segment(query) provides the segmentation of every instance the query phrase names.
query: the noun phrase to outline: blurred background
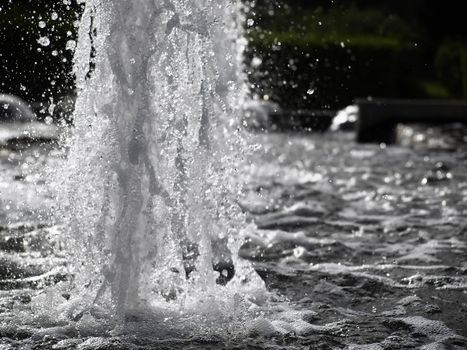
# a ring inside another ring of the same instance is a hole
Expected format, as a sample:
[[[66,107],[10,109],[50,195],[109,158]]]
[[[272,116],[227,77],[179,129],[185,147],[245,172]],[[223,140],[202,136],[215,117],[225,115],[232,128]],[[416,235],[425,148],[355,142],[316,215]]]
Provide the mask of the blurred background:
[[[259,99],[277,102],[281,107],[291,109],[324,109],[337,110],[351,104],[356,97],[447,99],[467,99],[467,27],[464,23],[463,1],[401,0],[361,0],[343,1],[321,0],[246,0],[247,34],[250,43],[246,55],[247,70],[253,95]],[[16,95],[30,103],[40,118],[50,115],[57,119],[70,117],[74,93],[72,59],[76,41],[78,22],[83,5],[74,0],[1,0],[0,5],[0,93]]]
[[[467,98],[467,28],[463,23],[462,2],[450,1],[444,2],[428,0],[355,0],[351,1],[309,0],[257,0],[249,16],[251,46],[248,54],[249,62],[261,63],[250,75],[254,92],[278,102],[286,108],[323,108],[338,109],[350,104],[355,97],[448,99]]]
[[[56,119],[69,117],[72,111],[74,91],[74,80],[72,70],[72,61],[82,5],[78,5],[76,0],[0,0],[0,94],[10,94],[15,95],[30,103],[39,118],[43,119],[48,116],[52,116]]]

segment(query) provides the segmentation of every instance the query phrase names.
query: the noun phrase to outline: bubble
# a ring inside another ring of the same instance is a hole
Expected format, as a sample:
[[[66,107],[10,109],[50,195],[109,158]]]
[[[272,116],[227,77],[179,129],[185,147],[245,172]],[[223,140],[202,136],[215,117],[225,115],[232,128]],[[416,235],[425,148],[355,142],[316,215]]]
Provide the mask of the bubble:
[[[313,89],[308,89],[307,92],[308,95],[313,95],[315,92],[315,90]]]
[[[53,122],[53,118],[49,116],[47,116],[44,121],[46,123],[44,124],[51,125]]]
[[[68,42],[67,40],[66,46],[66,50],[70,50],[73,51],[76,47],[76,42],[73,40],[69,40]]]
[[[42,46],[46,47],[50,45],[50,39],[48,37],[44,36],[45,37],[40,37],[37,42]]]
[[[256,68],[260,66],[262,63],[262,59],[258,57],[254,57],[251,62],[252,67]]]

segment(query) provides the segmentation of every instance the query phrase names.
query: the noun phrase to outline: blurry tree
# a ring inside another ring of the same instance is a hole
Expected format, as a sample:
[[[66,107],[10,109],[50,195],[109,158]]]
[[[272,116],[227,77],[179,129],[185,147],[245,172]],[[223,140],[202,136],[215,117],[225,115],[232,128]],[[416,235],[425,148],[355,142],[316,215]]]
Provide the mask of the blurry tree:
[[[445,82],[450,94],[456,97],[460,97],[467,98],[467,47],[458,41],[448,41],[440,46],[437,51],[435,59],[435,67],[440,79]]]
[[[248,29],[250,44],[247,60],[252,63],[249,72],[254,93],[261,97],[274,100],[290,108],[339,108],[351,103],[354,98],[368,96],[402,98],[460,98],[466,95],[466,70],[467,26],[462,25],[464,16],[462,2],[451,1],[447,3],[429,0],[352,0],[348,1],[326,0],[256,0],[247,15],[255,24]]]

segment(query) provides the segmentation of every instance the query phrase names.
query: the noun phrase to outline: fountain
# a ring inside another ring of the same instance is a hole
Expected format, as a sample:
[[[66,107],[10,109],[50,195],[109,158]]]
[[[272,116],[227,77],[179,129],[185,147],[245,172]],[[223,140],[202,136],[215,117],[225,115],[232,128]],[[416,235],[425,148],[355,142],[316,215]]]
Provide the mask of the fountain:
[[[210,349],[227,348],[362,349],[465,348],[466,239],[467,173],[464,126],[419,128],[407,125],[401,134],[408,143],[402,147],[353,143],[353,133],[306,134],[274,133],[244,134],[242,126],[263,130],[271,114],[281,112],[274,105],[257,102],[244,103],[246,92],[240,57],[245,43],[242,32],[243,15],[254,16],[234,0],[86,0],[74,62],[78,93],[73,127],[66,129],[61,145],[29,136],[22,142],[0,144],[0,349]],[[356,108],[350,107],[340,113],[332,128],[338,131],[354,126]],[[52,36],[46,48],[55,49]],[[71,1],[58,1],[66,8]]]
[[[57,221],[65,220],[66,244],[71,259],[69,275],[73,278],[59,291],[70,299],[63,305],[64,317],[76,321],[105,309],[114,325],[122,325],[129,314],[138,314],[142,310],[161,308],[229,318],[259,302],[257,291],[263,291],[263,283],[250,266],[238,258],[243,232],[248,229],[235,199],[242,186],[233,178],[244,160],[245,138],[239,124],[239,113],[246,91],[240,66],[241,52],[245,44],[241,34],[240,2],[206,0],[193,2],[184,0],[146,1],[117,1],[87,0],[81,22],[75,58],[75,70],[78,93],[74,116],[75,124],[66,143],[68,157],[62,168],[51,170],[60,205]]]

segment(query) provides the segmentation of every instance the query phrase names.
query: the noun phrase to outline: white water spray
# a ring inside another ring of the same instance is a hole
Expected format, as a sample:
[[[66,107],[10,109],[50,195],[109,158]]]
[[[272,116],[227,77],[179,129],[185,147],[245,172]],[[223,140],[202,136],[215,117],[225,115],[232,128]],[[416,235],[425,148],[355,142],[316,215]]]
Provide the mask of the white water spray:
[[[228,0],[140,0],[124,1],[87,0],[81,23],[75,58],[75,71],[79,93],[76,105],[74,133],[68,142],[69,154],[64,168],[59,170],[61,202],[69,239],[68,246],[72,253],[71,274],[73,278],[70,304],[75,305],[67,312],[76,320],[97,307],[104,308],[121,320],[132,310],[139,310],[161,305],[210,313],[212,308],[231,316],[243,301],[255,299],[249,292],[262,286],[262,282],[248,264],[238,259],[237,254],[242,238],[241,230],[245,225],[242,214],[236,203],[236,197],[241,189],[233,180],[243,157],[245,143],[239,123],[239,112],[246,92],[241,69],[241,53],[245,44],[241,34],[240,3]]]

